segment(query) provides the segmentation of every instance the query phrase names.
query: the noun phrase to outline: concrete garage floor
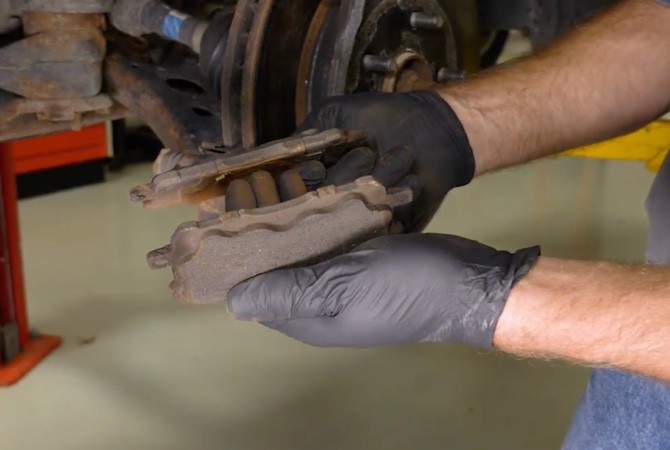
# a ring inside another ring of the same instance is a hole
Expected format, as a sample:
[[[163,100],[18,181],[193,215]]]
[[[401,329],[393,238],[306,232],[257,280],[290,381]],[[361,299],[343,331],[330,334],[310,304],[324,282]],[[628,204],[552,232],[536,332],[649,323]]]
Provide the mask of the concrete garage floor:
[[[105,184],[22,202],[21,207],[29,312],[32,325],[42,331],[62,335],[66,343],[17,386],[0,390],[0,449],[7,450],[227,449],[236,450],[391,449],[557,449],[587,378],[587,370],[551,363],[526,361],[454,346],[416,346],[359,351],[313,349],[254,324],[233,322],[222,305],[203,308],[180,306],[171,301],[167,289],[170,274],[152,272],[145,266],[144,253],[166,243],[176,225],[193,217],[188,209],[149,212],[127,201],[128,187],[149,180],[149,166],[136,166],[114,175]],[[488,176],[450,195],[430,231],[458,233],[507,249],[541,242],[547,255],[586,258],[604,257],[636,262],[642,259],[646,228],[642,204],[652,176],[636,163],[554,159]]]

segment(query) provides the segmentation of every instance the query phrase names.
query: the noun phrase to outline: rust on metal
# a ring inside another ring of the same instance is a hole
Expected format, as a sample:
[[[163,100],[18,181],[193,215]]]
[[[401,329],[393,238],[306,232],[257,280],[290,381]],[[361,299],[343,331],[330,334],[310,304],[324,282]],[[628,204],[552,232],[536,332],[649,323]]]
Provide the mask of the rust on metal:
[[[31,100],[16,97],[7,99],[0,99],[0,142],[69,130],[76,130],[82,127],[123,118],[127,115],[127,109],[120,104],[112,102],[107,96],[102,95],[88,99],[53,101]]]
[[[170,116],[170,111],[166,106],[161,98],[153,95],[151,91],[147,91],[145,85],[131,65],[119,56],[115,56],[107,61],[106,70],[106,76],[109,87],[114,98],[124,105],[132,112],[143,111],[139,114],[157,134],[166,147],[180,151],[184,151],[184,143],[189,141],[188,136],[184,135],[182,128],[176,122],[176,117]]]
[[[88,97],[99,94],[102,84],[102,63],[106,49],[106,42],[102,32],[103,18],[102,14],[67,14],[36,12],[25,12],[22,16],[24,30],[26,37],[0,49],[0,88],[33,99],[64,99]]]
[[[217,110],[219,103],[215,96],[203,88],[204,83],[195,62],[183,61],[180,66],[158,69],[154,66],[133,61],[121,55],[113,55],[108,58],[105,71],[108,88],[113,98],[122,104],[151,127],[165,146],[172,150],[185,155],[202,155],[201,144],[206,141],[217,141],[220,137],[220,121]]]
[[[413,51],[404,51],[392,58],[396,68],[394,72],[387,74],[382,81],[381,91],[386,92],[407,92],[422,89],[428,89],[435,85],[433,70],[429,62],[421,55]]]

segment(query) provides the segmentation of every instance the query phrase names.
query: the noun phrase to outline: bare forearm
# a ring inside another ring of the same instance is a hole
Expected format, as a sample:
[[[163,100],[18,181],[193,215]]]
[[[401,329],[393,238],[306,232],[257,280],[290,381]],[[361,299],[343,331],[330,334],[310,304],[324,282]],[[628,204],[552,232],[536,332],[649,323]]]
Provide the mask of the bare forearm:
[[[651,0],[625,0],[611,10],[591,21],[536,55],[491,70],[440,92],[450,103],[464,124],[474,150],[478,174],[516,164],[632,131],[659,116],[670,109],[670,9]]]
[[[610,366],[638,373],[670,382],[670,268],[624,266],[610,263],[579,262],[542,258],[528,276],[514,288],[496,330],[495,346],[501,350],[518,355],[568,360],[592,366]]]

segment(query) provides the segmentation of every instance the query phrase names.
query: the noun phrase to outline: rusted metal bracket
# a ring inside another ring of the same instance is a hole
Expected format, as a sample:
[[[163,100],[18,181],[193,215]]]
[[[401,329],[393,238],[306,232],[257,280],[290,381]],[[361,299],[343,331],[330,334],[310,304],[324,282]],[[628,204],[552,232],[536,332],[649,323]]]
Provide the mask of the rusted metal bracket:
[[[75,14],[32,12],[25,12],[22,16],[23,26],[26,37],[0,49],[0,88],[28,98],[50,100],[60,99],[62,100],[96,96],[100,91],[102,80],[102,62],[105,54],[106,44],[102,29],[104,22],[103,16],[98,14]]]
[[[326,257],[343,253],[374,237],[389,233],[393,208],[412,202],[412,192],[408,189],[389,191],[371,177],[364,177],[349,185],[325,187],[296,199],[273,206],[247,211],[243,210],[226,213],[213,220],[183,224],[173,235],[171,244],[148,255],[149,266],[154,269],[172,268],[174,277],[171,287],[173,296],[181,302],[193,304],[208,304],[227,300],[228,292],[239,283],[260,274],[276,269],[313,262]]]
[[[220,143],[221,133],[220,104],[215,94],[211,92],[195,60],[185,59],[171,65],[159,66],[132,60],[119,54],[108,57],[106,64],[106,79],[111,96],[150,126],[167,148],[185,155],[202,155],[204,151],[201,145],[206,142]]]
[[[0,90],[0,142],[61,131],[77,129],[86,126],[111,120],[116,120],[124,117],[128,114],[126,108],[119,104],[113,102],[107,95],[101,95],[89,98],[69,100],[32,100],[14,96]]]

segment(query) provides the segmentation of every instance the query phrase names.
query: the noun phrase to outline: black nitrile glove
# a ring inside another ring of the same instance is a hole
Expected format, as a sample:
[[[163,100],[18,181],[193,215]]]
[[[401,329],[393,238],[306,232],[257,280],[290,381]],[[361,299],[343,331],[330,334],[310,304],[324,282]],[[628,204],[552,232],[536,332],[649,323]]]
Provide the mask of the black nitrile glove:
[[[419,231],[427,225],[450,190],[469,183],[474,176],[475,164],[467,136],[460,121],[447,102],[432,90],[401,94],[369,93],[338,97],[327,100],[323,106],[309,116],[299,130],[339,128],[348,130],[364,129],[373,143],[373,147],[378,153],[372,174],[387,187],[402,185],[410,186],[414,191],[416,201],[408,208],[400,209],[395,216],[404,224],[406,232]],[[370,162],[370,154],[360,150],[357,157],[347,156],[347,160],[339,160],[334,168],[331,161],[325,161],[328,168],[328,179],[325,184],[352,181],[361,175]]]
[[[229,295],[229,311],[240,319],[261,321],[267,326],[308,344],[327,347],[367,347],[424,342],[442,342],[463,343],[491,349],[496,326],[512,287],[529,272],[541,253],[538,246],[513,253],[499,251],[473,241],[453,236],[412,234],[382,237],[368,242],[350,253],[310,267],[283,270],[259,276],[234,288]]]

